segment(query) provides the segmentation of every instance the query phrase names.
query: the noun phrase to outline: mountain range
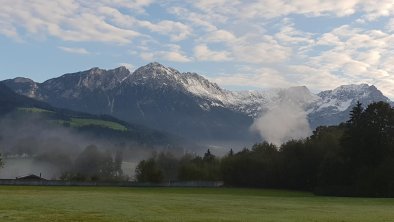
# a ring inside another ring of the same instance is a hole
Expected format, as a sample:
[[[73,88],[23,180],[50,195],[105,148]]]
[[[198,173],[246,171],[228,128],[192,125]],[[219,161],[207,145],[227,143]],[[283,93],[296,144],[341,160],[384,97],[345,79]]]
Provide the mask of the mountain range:
[[[346,121],[353,106],[359,101],[365,106],[375,101],[392,102],[374,86],[365,84],[355,85],[344,85],[334,89],[314,94],[305,86],[268,90],[240,91],[234,92],[222,88],[198,74],[188,72],[182,73],[174,69],[155,62],[141,67],[132,72],[124,67],[108,70],[93,68],[89,70],[75,73],[71,73],[39,83],[29,79],[20,77],[2,81],[7,86],[17,93],[32,98],[48,103],[52,106],[90,113],[111,115],[125,121],[144,125],[153,128],[170,132],[191,139],[201,141],[248,141],[255,142],[260,140],[258,135],[250,131],[250,127],[256,119],[278,103],[286,101],[298,104],[307,114],[308,120],[312,128],[322,125],[334,125]]]

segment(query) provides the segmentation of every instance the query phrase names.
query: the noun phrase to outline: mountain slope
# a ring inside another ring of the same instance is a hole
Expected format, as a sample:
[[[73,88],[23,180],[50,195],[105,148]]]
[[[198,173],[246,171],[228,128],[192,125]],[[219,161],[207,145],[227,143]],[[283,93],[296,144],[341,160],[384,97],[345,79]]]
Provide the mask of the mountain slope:
[[[54,106],[64,108],[97,114],[109,114],[126,121],[145,125],[156,129],[163,130],[193,139],[216,140],[238,139],[243,140],[249,140],[254,137],[248,132],[253,119],[236,110],[228,109],[223,102],[223,98],[228,95],[226,91],[202,77],[194,73],[181,73],[174,69],[166,67],[158,63],[151,63],[138,69],[132,74],[123,67],[108,71],[95,68],[87,71],[64,75],[41,83],[31,84],[31,88],[25,87],[19,79],[3,81],[17,92],[45,101]]]
[[[40,83],[36,83],[28,79],[18,78],[11,80],[5,80],[4,83],[18,93],[45,101],[54,106],[90,113],[112,115],[123,120],[144,125],[177,134],[186,137],[199,140],[231,140],[255,142],[259,139],[249,130],[255,118],[260,116],[271,107],[281,102],[291,102],[297,104],[307,112],[310,124],[314,128],[319,125],[333,125],[347,120],[349,111],[354,104],[358,101],[362,102],[365,106],[374,101],[390,101],[375,87],[364,84],[341,86],[333,90],[324,91],[316,95],[312,93],[305,87],[294,87],[286,89],[233,92],[221,88],[216,84],[195,73],[182,73],[172,68],[164,66],[158,63],[152,63],[139,68],[132,73],[124,67],[111,70],[105,70],[94,68],[86,71],[68,74]]]
[[[55,108],[43,102],[17,94],[0,82],[0,117],[12,118],[16,120],[24,119],[28,121],[39,119],[49,124],[54,123],[59,127],[69,128],[90,137],[110,140],[119,142],[124,141],[133,142],[139,144],[145,144],[149,146],[161,146],[166,147],[173,146],[182,142],[180,138],[175,139],[175,137],[159,131],[150,129],[141,125],[127,123],[110,116],[96,115],[64,109]],[[180,139],[179,143],[175,141]]]
[[[0,114],[3,114],[11,111],[18,107],[34,107],[43,108],[47,108],[50,106],[42,102],[17,94],[9,88],[4,84],[0,82]]]

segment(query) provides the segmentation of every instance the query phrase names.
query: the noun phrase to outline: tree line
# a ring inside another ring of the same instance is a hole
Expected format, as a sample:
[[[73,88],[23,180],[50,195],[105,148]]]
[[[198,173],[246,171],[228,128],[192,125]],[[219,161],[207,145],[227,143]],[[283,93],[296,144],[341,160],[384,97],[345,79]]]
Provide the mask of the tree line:
[[[279,146],[263,142],[235,153],[231,150],[228,154],[220,158],[215,156],[208,150],[202,157],[188,154],[178,158],[168,153],[159,153],[146,160],[141,161],[136,168],[136,179],[141,182],[190,181],[209,181],[222,180],[226,186],[291,189],[312,191],[318,194],[348,196],[369,196],[394,197],[394,109],[386,102],[377,102],[369,105],[365,108],[359,103],[351,110],[349,120],[337,126],[322,126],[317,128],[310,137],[300,140],[291,140]]]
[[[180,158],[175,157],[172,153],[166,152],[154,153],[152,157],[146,160],[142,160],[137,166],[135,171],[136,173],[136,178],[138,182],[150,182],[156,183],[176,181],[216,181],[221,179],[220,160],[208,150],[202,157],[196,155],[188,154],[185,155]]]
[[[117,181],[127,179],[123,176],[123,172],[121,167],[122,163],[122,154],[120,151],[116,151],[114,154],[109,151],[101,150],[94,145],[89,145],[80,153],[74,161],[68,160],[69,166],[61,175],[60,179],[64,180],[83,181]]]

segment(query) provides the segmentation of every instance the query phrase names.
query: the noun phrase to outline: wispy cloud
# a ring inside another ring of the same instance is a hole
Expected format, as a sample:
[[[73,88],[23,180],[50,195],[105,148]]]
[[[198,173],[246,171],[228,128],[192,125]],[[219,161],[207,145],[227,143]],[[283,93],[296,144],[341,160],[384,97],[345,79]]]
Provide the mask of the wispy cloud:
[[[391,18],[388,23],[387,23],[385,27],[388,32],[393,33],[394,33],[394,18]]]
[[[226,61],[231,60],[230,55],[230,53],[226,51],[216,51],[209,49],[207,45],[205,44],[199,44],[201,45],[197,45],[194,49],[194,56],[195,56],[197,60],[204,61]]]
[[[175,44],[166,44],[165,46],[164,44],[165,49],[163,50],[152,51],[148,50],[144,50],[141,54],[141,56],[144,60],[149,61],[161,60],[184,63],[193,61],[192,60],[192,59],[185,55],[180,46]]]
[[[229,1],[223,0],[217,1],[201,0],[193,1],[193,5],[200,10],[206,13],[213,14],[217,13],[226,17],[232,16],[232,17],[244,19],[269,18],[273,18],[295,14],[311,16],[325,16],[327,15],[340,17],[352,15],[358,12],[363,13],[363,16],[369,19],[375,19],[382,16],[388,16],[394,14],[394,3],[390,0],[381,0],[377,5],[375,0],[349,0],[345,1],[341,0],[302,1],[294,0],[266,0],[244,1]]]
[[[106,49],[102,56],[108,54],[119,59],[115,64],[131,60],[136,67],[141,63],[155,60],[182,63],[182,67],[196,67],[192,63],[196,61],[205,73],[211,73],[210,78],[224,85],[235,85],[260,87],[298,85],[307,85],[313,89],[328,89],[338,84],[357,83],[364,82],[374,84],[393,99],[394,65],[394,7],[393,0],[382,0],[377,3],[375,0],[327,0],[311,1],[289,0],[255,0],[251,1],[231,0],[189,0],[185,1],[123,0],[55,0],[51,1],[37,0],[2,0],[0,11],[0,35],[22,42],[36,41],[43,42],[56,39],[62,51],[80,54],[91,54],[84,48],[91,48],[83,44],[96,44]],[[79,48],[67,47],[71,42],[78,42]],[[228,74],[218,76],[216,70]],[[251,68],[247,70],[240,68],[246,66]],[[111,51],[112,47],[118,50]],[[229,65],[222,66],[224,62]]]
[[[67,47],[59,46],[58,48],[63,51],[66,52],[75,54],[79,54],[86,55],[90,54],[90,52],[83,48],[77,48]]]
[[[292,86],[292,83],[290,82],[280,73],[277,70],[268,68],[262,68],[258,69],[245,70],[237,73],[233,73],[223,74],[209,79],[223,86],[239,86],[259,88],[271,88],[275,87],[282,88]]]

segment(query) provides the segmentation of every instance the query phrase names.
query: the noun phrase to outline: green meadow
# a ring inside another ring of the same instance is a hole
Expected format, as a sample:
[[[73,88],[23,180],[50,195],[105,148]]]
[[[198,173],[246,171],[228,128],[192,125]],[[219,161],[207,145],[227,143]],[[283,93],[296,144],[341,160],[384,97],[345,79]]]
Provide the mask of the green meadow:
[[[127,131],[127,127],[119,123],[111,121],[99,119],[89,118],[83,118],[71,117],[70,120],[55,120],[56,123],[61,124],[67,124],[71,126],[76,128],[80,127],[89,126],[94,125],[92,126],[97,126],[109,128],[115,130],[123,131]],[[49,114],[54,114],[55,112],[49,110],[38,108],[18,108],[19,111],[30,113]]]
[[[394,221],[394,199],[356,198],[328,197],[315,196],[310,193],[273,190],[218,188],[162,188],[90,187],[44,187],[22,186],[0,186],[0,221],[89,221],[93,222],[108,221],[240,221],[283,221],[314,222],[318,221],[335,222],[355,221],[353,222],[369,221],[373,222]]]
[[[110,129],[123,131],[127,131],[127,128],[124,126],[118,123],[110,121],[96,119],[78,118],[71,118],[71,121],[67,122],[73,127],[81,127],[86,126],[93,125],[110,128]]]
[[[18,108],[19,111],[27,112],[32,113],[54,113],[54,112],[49,110],[38,108]]]

